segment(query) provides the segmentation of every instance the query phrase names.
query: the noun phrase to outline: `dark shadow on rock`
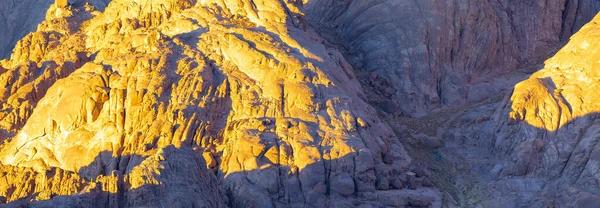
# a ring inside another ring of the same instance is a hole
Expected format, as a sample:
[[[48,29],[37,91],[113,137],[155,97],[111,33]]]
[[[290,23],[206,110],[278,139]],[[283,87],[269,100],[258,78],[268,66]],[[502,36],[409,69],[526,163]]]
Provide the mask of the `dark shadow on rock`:
[[[93,180],[99,176],[122,175],[127,174],[135,167],[142,163],[146,158],[139,155],[114,155],[113,152],[107,151],[102,151],[93,161],[92,163],[86,166],[79,169],[78,174],[87,180]]]
[[[324,159],[308,165],[303,168],[293,167],[286,165],[279,165],[271,162],[263,153],[256,158],[259,168],[254,170],[233,172],[221,177],[221,189],[229,207],[254,207],[258,208],[277,207],[356,207],[360,205],[368,207],[432,207],[441,206],[441,196],[437,196],[427,175],[423,173],[416,174],[412,172],[402,173],[387,173],[397,175],[397,177],[382,174],[379,168],[368,169],[363,172],[354,172],[356,168],[360,169],[363,164],[354,164],[355,156],[346,155],[339,158],[328,160]],[[340,169],[340,164],[349,164],[355,165],[358,167],[349,167],[345,170]]]
[[[34,200],[38,193],[31,193],[30,196],[7,204],[0,204],[0,207],[204,207],[208,208],[225,206],[219,194],[217,179],[206,167],[205,162],[200,153],[188,148],[176,148],[172,145],[161,149],[157,154],[147,157],[136,155],[113,157],[111,152],[101,152],[91,165],[82,168],[79,172],[85,181],[79,185],[79,194],[60,196],[53,196],[48,200],[38,201]],[[156,167],[138,166],[142,161],[156,165]],[[136,167],[144,170],[131,174],[131,169]],[[101,177],[113,179],[101,180]],[[116,168],[116,170],[109,171],[109,168]],[[29,182],[35,185],[35,181]]]
[[[590,112],[586,115],[570,118],[574,108],[567,101],[565,92],[558,88],[550,77],[537,79],[547,91],[539,91],[552,97],[546,101],[558,103],[556,111],[540,116],[552,116],[551,121],[556,121],[552,130],[545,127],[537,127],[522,118],[511,119],[510,113],[513,111],[511,97],[515,91],[505,94],[503,100],[485,104],[464,110],[449,118],[447,129],[443,135],[447,146],[442,148],[446,158],[456,165],[456,173],[462,178],[461,187],[470,180],[477,180],[489,195],[491,203],[507,203],[508,207],[516,206],[539,207],[582,207],[577,204],[589,204],[591,200],[600,202],[600,191],[598,171],[600,164],[600,139],[597,135],[600,130],[600,112]],[[542,113],[545,109],[539,108],[536,113],[530,105],[526,114]],[[570,119],[561,125],[560,120]],[[447,157],[458,155],[460,159]],[[478,193],[464,193],[478,195]]]

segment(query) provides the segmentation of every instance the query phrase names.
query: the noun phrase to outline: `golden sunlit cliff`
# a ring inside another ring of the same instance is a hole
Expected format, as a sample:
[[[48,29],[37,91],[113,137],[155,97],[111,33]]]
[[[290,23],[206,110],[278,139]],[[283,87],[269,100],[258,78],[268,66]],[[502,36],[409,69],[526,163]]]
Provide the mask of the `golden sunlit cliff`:
[[[420,203],[427,205],[441,202],[434,189],[402,190],[410,177],[409,168],[411,160],[391,129],[366,102],[351,68],[334,46],[326,43],[310,28],[300,9],[302,2],[209,0],[154,0],[142,1],[114,0],[102,12],[83,1],[58,1],[48,9],[46,17],[37,30],[19,41],[10,59],[2,61],[2,93],[1,128],[5,136],[0,150],[1,176],[0,193],[10,202],[37,205],[62,205],[93,206],[94,197],[108,196],[107,205],[132,206],[153,206],[169,204],[185,207],[189,205],[214,207],[226,204],[235,207],[342,206]]]
[[[600,112],[600,104],[596,92],[600,92],[600,86],[598,82],[600,78],[600,55],[600,49],[594,45],[600,40],[600,16],[598,16],[571,38],[570,42],[555,55],[545,62],[545,68],[535,73],[528,79],[516,85],[511,99],[512,107],[511,118],[518,121],[522,120],[535,127],[545,129],[549,131],[555,131],[569,123],[575,118]]]

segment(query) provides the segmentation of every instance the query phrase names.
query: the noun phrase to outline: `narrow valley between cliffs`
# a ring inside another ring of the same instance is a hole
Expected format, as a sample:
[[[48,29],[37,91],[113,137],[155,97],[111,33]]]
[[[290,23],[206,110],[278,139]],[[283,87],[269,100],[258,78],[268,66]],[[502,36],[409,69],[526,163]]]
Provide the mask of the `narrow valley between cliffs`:
[[[600,85],[600,0],[219,0],[6,0],[0,10],[0,72],[0,207],[378,207],[598,207],[600,203]]]

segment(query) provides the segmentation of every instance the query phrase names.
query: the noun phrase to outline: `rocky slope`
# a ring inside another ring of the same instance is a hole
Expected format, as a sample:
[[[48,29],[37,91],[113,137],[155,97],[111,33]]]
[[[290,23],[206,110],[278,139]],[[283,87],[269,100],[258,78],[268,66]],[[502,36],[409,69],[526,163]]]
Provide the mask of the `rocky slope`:
[[[579,28],[590,20],[600,9],[600,0],[562,0],[552,1],[540,0],[524,1],[502,0],[487,0],[474,3],[470,0],[439,1],[435,0],[414,1],[402,0],[310,0],[306,7],[306,12],[314,25],[320,26],[330,41],[336,42],[344,48],[346,57],[358,72],[357,73],[369,95],[369,99],[390,114],[419,117],[441,107],[452,107],[483,100],[511,86],[515,81],[511,76],[522,69],[543,61]],[[498,80],[494,78],[508,73],[509,77]]]
[[[401,139],[415,148],[408,153],[419,163],[429,167],[439,184],[462,206],[496,207],[500,204],[510,207],[588,207],[597,202],[598,190],[593,160],[595,111],[594,81],[595,57],[594,20],[562,50],[546,63],[545,69],[523,82],[515,85],[541,66],[542,60],[549,56],[595,15],[600,7],[600,1],[491,1],[479,4],[465,1],[340,1],[311,0],[305,8],[312,23],[324,37],[340,46],[344,55],[354,67],[371,103],[388,114],[387,118]],[[439,149],[437,140],[443,140],[445,144]]]
[[[39,4],[11,3],[37,12],[27,19],[22,12],[1,12],[18,21],[4,21],[11,38],[35,30],[19,40],[9,58],[0,63],[0,206],[13,207],[404,207],[586,207],[600,203],[597,125],[597,84],[599,16],[585,26],[539,72],[531,73],[600,9],[600,0],[521,1],[454,1],[316,0],[168,0],[61,0]]]
[[[545,62],[545,67],[526,80],[516,85],[510,100],[505,102],[504,110],[497,113],[504,118],[509,117],[508,121],[497,123],[496,134],[492,141],[494,152],[509,157],[497,167],[499,177],[552,178],[541,191],[546,198],[555,200],[560,204],[583,207],[600,203],[599,185],[600,181],[600,147],[598,143],[598,113],[600,109],[597,98],[600,61],[599,50],[596,45],[600,39],[600,16],[597,16],[594,20],[582,28],[580,32],[573,36],[570,42],[554,56]]]
[[[155,0],[142,1],[114,0],[103,10],[84,1],[60,1],[51,6],[38,29],[18,42],[10,59],[1,61],[0,124],[3,144],[0,148],[0,194],[6,202],[36,206],[90,206],[99,205],[133,207],[137,206],[216,207],[226,205],[234,207],[374,206],[441,205],[441,194],[428,183],[425,174],[411,172],[411,159],[392,130],[365,101],[365,97],[351,67],[337,49],[323,40],[311,29],[301,11],[302,3],[294,1],[174,0],[169,1]]]
[[[593,207],[600,203],[599,172],[598,119],[600,108],[597,103],[599,57],[597,44],[600,32],[600,14],[572,37],[569,43],[551,58],[546,61],[544,68],[517,84],[512,92],[505,95],[503,99],[485,103],[476,107],[466,109],[452,118],[446,130],[441,133],[446,140],[445,153],[457,152],[470,164],[466,167],[489,193],[471,197],[491,203],[501,202],[512,207],[524,206],[539,207]]]

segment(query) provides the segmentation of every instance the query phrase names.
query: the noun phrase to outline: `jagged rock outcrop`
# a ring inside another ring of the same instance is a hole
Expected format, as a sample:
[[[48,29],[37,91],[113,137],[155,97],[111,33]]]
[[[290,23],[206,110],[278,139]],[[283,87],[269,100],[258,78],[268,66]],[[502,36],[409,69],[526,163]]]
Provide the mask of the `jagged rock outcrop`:
[[[57,205],[74,206],[116,205],[129,207],[165,204],[184,207],[199,206],[217,207],[223,203],[232,207],[377,206],[441,206],[441,195],[431,184],[421,183],[428,175],[410,172],[412,161],[392,130],[367,103],[352,68],[336,48],[323,40],[311,28],[301,10],[302,1],[174,0],[170,1],[152,0],[143,1],[113,0],[103,11],[83,1],[58,2],[50,7],[38,30],[19,41],[10,59],[1,61],[2,109],[0,113],[3,144],[0,148],[0,179],[12,184],[25,183],[15,191],[14,186],[0,186],[0,192],[10,202],[44,207]],[[207,174],[202,161],[215,175]],[[218,191],[213,187],[217,180],[220,186]]]
[[[10,202],[7,207],[138,207],[226,207],[218,191],[218,182],[213,174],[208,170],[202,156],[190,149],[180,149],[170,146],[157,151],[153,154],[142,158],[136,155],[128,155],[120,158],[140,163],[125,175],[114,169],[110,175],[99,174],[91,181],[82,176],[89,176],[82,173],[99,173],[94,168],[99,165],[103,158],[110,158],[112,153],[104,152],[98,156],[97,161],[92,165],[84,167],[79,173],[68,171],[58,168],[50,168],[44,172],[28,168],[9,166],[1,166],[0,173],[0,194],[7,197],[2,203]]]
[[[470,0],[439,1],[435,0],[418,1],[398,0],[310,0],[306,6],[306,12],[314,25],[319,25],[324,28],[322,32],[331,42],[336,42],[345,49],[346,57],[357,71],[357,75],[363,84],[371,102],[376,104],[388,113],[409,116],[422,116],[433,110],[443,107],[457,106],[482,100],[512,86],[504,80],[494,81],[499,76],[514,73],[546,59],[564,41],[592,18],[600,8],[600,1],[595,0],[519,1],[508,0],[494,1],[490,0],[474,2]]]

